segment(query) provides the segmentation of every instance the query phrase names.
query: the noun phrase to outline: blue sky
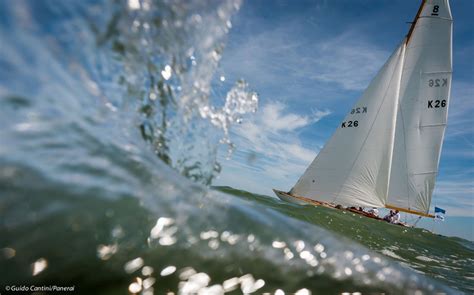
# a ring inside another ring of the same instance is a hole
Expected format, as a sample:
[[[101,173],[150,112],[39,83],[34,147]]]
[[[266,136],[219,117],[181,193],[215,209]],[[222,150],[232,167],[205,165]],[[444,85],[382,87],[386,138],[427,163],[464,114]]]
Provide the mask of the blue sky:
[[[218,92],[229,87],[239,78],[244,78],[260,96],[259,109],[255,115],[246,117],[243,123],[232,128],[231,140],[238,146],[230,161],[225,159],[225,153],[221,153],[220,161],[224,168],[215,185],[227,185],[266,195],[273,195],[271,188],[286,190],[290,189],[337,127],[344,116],[407,32],[419,5],[420,1],[367,0],[353,1],[261,1],[246,1],[232,20],[232,27],[217,76],[225,76],[226,80],[216,87]],[[474,104],[472,100],[474,95],[474,22],[471,15],[474,8],[474,0],[456,0],[450,2],[454,21],[453,48],[453,80],[448,123],[437,182],[432,203],[447,210],[446,225],[449,229],[449,217],[474,217]],[[473,219],[462,236],[473,239]]]

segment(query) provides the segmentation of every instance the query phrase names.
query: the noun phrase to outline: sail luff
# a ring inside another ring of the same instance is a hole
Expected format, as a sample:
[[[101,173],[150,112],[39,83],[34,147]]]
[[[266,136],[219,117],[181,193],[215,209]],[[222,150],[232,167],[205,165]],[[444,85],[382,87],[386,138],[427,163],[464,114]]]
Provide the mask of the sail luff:
[[[395,133],[396,129],[397,117],[399,107],[401,84],[403,73],[401,69],[398,74],[399,74],[397,83],[396,94],[396,102],[395,106],[397,111],[395,112],[392,118],[392,126],[394,126],[390,138],[391,140],[390,145],[389,160],[388,175],[386,191],[386,202],[389,196],[390,182],[391,174],[392,170],[393,154],[395,146]],[[405,62],[405,54],[407,41],[402,43],[402,48],[400,65],[403,70]],[[406,39],[410,38],[408,36]],[[420,9],[421,11],[421,6]]]
[[[421,3],[416,15],[412,23],[406,38],[405,44],[408,44],[409,40],[410,42],[411,37],[421,13],[426,2],[426,0],[421,0]]]

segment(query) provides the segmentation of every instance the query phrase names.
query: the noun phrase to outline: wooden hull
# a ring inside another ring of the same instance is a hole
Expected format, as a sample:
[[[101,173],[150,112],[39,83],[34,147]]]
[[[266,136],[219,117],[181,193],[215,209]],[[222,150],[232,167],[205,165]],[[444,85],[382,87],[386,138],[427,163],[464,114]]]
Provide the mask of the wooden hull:
[[[335,208],[335,206],[331,204],[324,202],[318,201],[304,197],[298,196],[293,195],[286,192],[281,191],[274,189],[273,188],[274,193],[282,200],[292,203],[303,205],[307,205],[322,206],[326,207]]]
[[[328,203],[318,201],[303,197],[291,195],[292,194],[274,189],[273,190],[278,198],[284,201],[295,204],[302,205],[308,205],[321,206],[350,212],[356,214],[361,215],[365,217],[382,221],[387,222],[382,218],[378,217],[366,212],[360,211],[356,209],[344,208]],[[396,225],[404,226],[409,228],[409,226],[403,223],[397,223]]]
[[[273,189],[273,190],[277,197],[283,201],[300,205],[309,205],[311,204],[307,202],[294,197],[285,192]]]

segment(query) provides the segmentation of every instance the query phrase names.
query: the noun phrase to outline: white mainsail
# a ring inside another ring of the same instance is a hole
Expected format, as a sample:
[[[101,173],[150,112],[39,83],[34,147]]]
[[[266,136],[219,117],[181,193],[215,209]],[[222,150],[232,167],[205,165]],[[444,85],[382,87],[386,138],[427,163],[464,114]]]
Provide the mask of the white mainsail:
[[[452,63],[452,18],[448,0],[424,0],[405,40],[391,56],[333,135],[291,190],[290,195],[331,203],[353,206],[394,208],[408,212],[428,216],[431,199],[438,168],[440,153],[446,125],[451,83]]]
[[[405,64],[403,68],[396,131],[389,195],[386,207],[394,207],[414,213],[428,213],[436,178],[443,139],[446,126],[451,84],[452,64],[452,18],[448,0],[429,0],[424,2],[408,41],[405,56]]]
[[[292,189],[291,194],[316,200],[345,205],[384,207],[387,198],[395,128],[396,113],[405,48],[404,41],[392,55],[348,114],[334,134]]]

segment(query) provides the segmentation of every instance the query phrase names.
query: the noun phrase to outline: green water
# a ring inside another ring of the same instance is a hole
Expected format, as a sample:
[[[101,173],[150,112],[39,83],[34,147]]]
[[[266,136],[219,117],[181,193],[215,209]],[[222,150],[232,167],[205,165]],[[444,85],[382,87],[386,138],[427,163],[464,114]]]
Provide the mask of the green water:
[[[366,246],[370,249],[390,257],[403,264],[407,265],[417,271],[435,279],[443,281],[448,285],[470,292],[474,291],[474,243],[460,238],[437,235],[420,228],[407,228],[368,218],[345,211],[336,210],[324,207],[304,206],[283,202],[276,198],[256,194],[228,187],[215,187],[219,190],[253,202],[257,202],[292,217],[324,228],[330,231],[351,239]]]

